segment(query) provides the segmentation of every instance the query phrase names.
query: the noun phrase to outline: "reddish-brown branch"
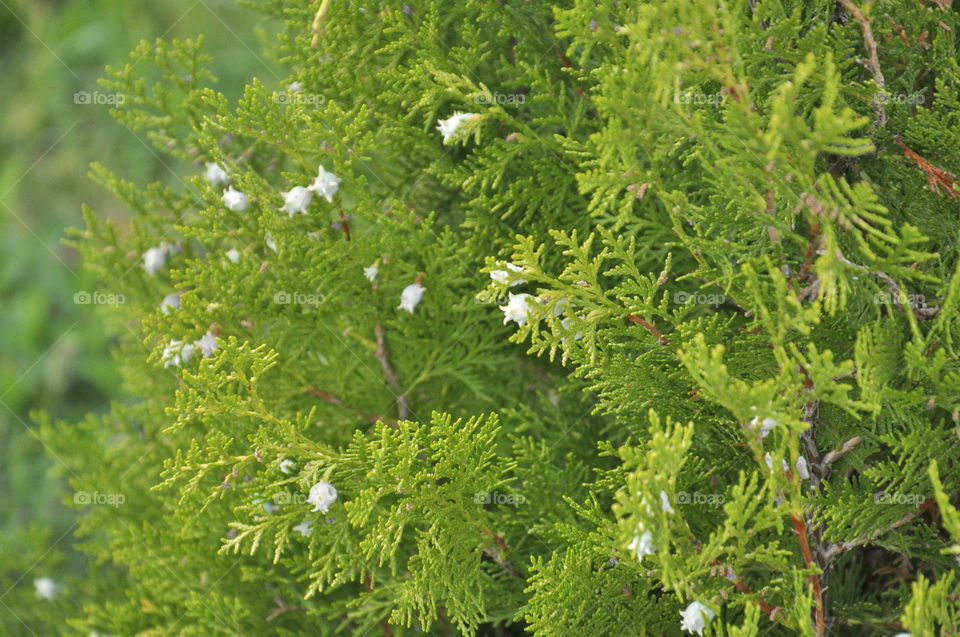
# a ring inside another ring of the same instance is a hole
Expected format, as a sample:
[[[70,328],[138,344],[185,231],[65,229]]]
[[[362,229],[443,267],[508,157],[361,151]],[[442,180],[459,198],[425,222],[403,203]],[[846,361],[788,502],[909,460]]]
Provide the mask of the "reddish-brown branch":
[[[813,219],[810,229],[810,242],[807,248],[801,272],[805,276],[811,272],[814,258],[820,242],[820,234],[819,223]]]
[[[733,581],[734,586],[742,593],[748,595],[753,595],[753,591],[745,583],[742,577],[737,576],[736,580]],[[756,601],[763,611],[773,618],[774,613],[776,613],[778,609],[772,606],[761,598],[757,597]],[[719,560],[714,560],[712,564],[723,567]]]
[[[626,318],[632,322],[643,327],[655,337],[656,337],[661,345],[669,345],[670,341],[651,323],[640,317],[629,313]]]
[[[818,573],[814,573],[810,575],[814,597],[815,607],[814,611],[815,629],[817,637],[823,637],[825,633],[825,628],[824,607],[820,582]],[[790,518],[795,531],[798,535],[805,563],[808,568],[818,568],[814,561],[808,538],[806,523],[801,519],[795,515],[791,515]]]
[[[949,196],[956,198],[960,198],[960,190],[955,175],[931,164],[924,158],[907,146],[900,137],[896,137],[894,141],[903,151],[904,155],[915,162],[925,174],[929,185],[934,192],[940,193],[940,188],[944,188]]]
[[[382,325],[377,324],[374,329],[376,337],[376,348],[375,355],[380,363],[387,384],[395,396],[398,410],[398,420],[403,421],[408,419],[410,414],[407,397],[400,385],[396,375],[390,363],[385,338],[385,330]]]
[[[338,206],[340,228],[341,228],[344,234],[346,241],[349,242],[351,241],[351,234],[349,222],[343,210]]]
[[[563,50],[559,45],[555,45],[554,48],[560,60],[561,65],[565,68],[573,68],[572,64],[568,57],[565,54]],[[583,89],[579,86],[575,85],[575,90],[581,98],[585,97],[585,93]]]

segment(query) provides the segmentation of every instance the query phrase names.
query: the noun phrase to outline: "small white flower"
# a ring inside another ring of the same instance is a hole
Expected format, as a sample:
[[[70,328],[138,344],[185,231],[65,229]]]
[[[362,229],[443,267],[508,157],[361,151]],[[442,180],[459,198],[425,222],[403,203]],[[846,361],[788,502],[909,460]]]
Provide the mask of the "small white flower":
[[[767,452],[764,457],[765,463],[772,472],[773,465],[773,461],[771,453]],[[784,471],[788,471],[789,467],[785,459],[782,459],[782,466]]]
[[[230,210],[236,212],[243,212],[248,208],[249,204],[247,196],[243,193],[231,186],[227,189],[225,189],[222,198],[223,204]]]
[[[282,473],[289,475],[295,470],[296,464],[294,460],[288,458],[283,460],[279,463],[279,467]]]
[[[808,463],[803,455],[799,455],[795,464],[796,469],[799,476],[802,480],[806,480],[810,479],[810,475],[808,467]]]
[[[327,513],[330,506],[337,500],[338,494],[337,490],[333,485],[328,482],[322,480],[311,487],[308,499],[308,503],[314,505],[313,511],[318,511],[323,513]]]
[[[230,177],[226,169],[222,164],[210,162],[206,162],[205,178],[211,185],[215,186],[225,184],[230,181]]]
[[[165,243],[159,246],[150,248],[142,254],[144,267],[148,274],[153,275],[163,268],[166,263],[168,249]]]
[[[669,495],[663,490],[660,491],[661,504],[662,510],[670,514],[674,513],[674,509],[671,505]]]
[[[161,311],[165,314],[169,314],[171,310],[175,310],[180,308],[180,293],[172,293],[165,296],[161,302],[160,307]]]
[[[312,522],[305,520],[298,524],[294,526],[293,529],[299,532],[302,536],[306,536],[310,533],[312,526]]]
[[[313,192],[308,188],[300,186],[295,186],[290,190],[283,193],[285,203],[280,209],[292,216],[297,213],[306,215],[308,207],[312,200]]]
[[[652,554],[657,550],[652,541],[652,533],[648,530],[641,531],[643,526],[638,526],[638,532],[627,547],[628,551],[634,552],[639,562],[646,555]]]
[[[302,91],[302,84],[298,81],[294,81],[286,87],[288,91],[293,92],[298,92]]]
[[[51,578],[49,577],[41,577],[34,580],[35,591],[38,598],[48,600],[53,600],[59,592],[60,585]]]
[[[210,357],[219,348],[215,337],[212,332],[208,331],[203,337],[195,342],[195,346],[200,349],[204,358]]]
[[[373,282],[377,276],[379,271],[376,264],[363,268],[364,275],[369,281]]]
[[[710,608],[698,601],[695,601],[688,605],[686,609],[680,613],[682,617],[681,629],[695,634],[702,635],[707,623],[713,619],[715,614]]]
[[[758,430],[758,435],[761,440],[765,438],[774,428],[780,425],[780,423],[774,419],[766,416],[761,422],[758,417],[754,417],[751,422],[752,427]]]
[[[228,259],[233,263],[237,263],[239,259],[239,252],[235,248],[227,251],[225,253]]]
[[[441,133],[443,137],[443,143],[447,144],[458,136],[464,121],[477,116],[473,113],[465,113],[455,112],[452,116],[445,120],[442,119],[438,120],[438,129]]]
[[[341,180],[332,173],[327,171],[320,164],[318,175],[314,180],[310,187],[313,192],[326,198],[328,202],[332,203],[334,195],[339,191],[339,185]]]
[[[416,282],[405,287],[401,294],[401,299],[400,304],[397,309],[405,310],[412,313],[421,300],[426,288],[419,283]]]
[[[277,252],[277,248],[276,244],[269,231],[266,231],[264,237],[265,243],[270,250],[276,253]]]
[[[504,313],[504,323],[505,325],[511,321],[515,322],[519,325],[525,325],[530,315],[530,306],[528,302],[532,295],[524,293],[518,294],[509,293],[508,298],[508,304],[499,306]]]
[[[521,272],[523,268],[512,263],[506,263],[505,266],[508,270],[494,270],[489,273],[491,279],[499,283],[506,283],[510,273],[508,269],[514,272]],[[527,282],[523,279],[516,279],[509,284],[509,287],[514,287]]]
[[[171,340],[169,344],[164,349],[161,358],[166,368],[173,367],[178,367],[182,364],[188,362],[194,353],[195,347],[193,344],[184,342],[179,340]]]

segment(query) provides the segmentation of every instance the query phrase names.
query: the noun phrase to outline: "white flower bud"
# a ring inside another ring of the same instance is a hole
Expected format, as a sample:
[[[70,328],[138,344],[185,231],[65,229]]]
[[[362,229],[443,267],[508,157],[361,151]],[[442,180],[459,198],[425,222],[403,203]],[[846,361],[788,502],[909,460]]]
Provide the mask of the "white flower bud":
[[[50,577],[41,577],[34,580],[35,591],[38,598],[51,601],[56,597],[61,586]]]
[[[476,116],[474,113],[465,113],[455,112],[452,116],[445,120],[438,120],[438,129],[441,133],[443,137],[443,143],[447,144],[459,136],[461,127],[465,121]]]
[[[661,504],[662,510],[670,514],[674,513],[674,510],[670,502],[670,499],[667,493],[663,490],[660,491]]]
[[[314,505],[313,511],[318,511],[323,513],[327,513],[330,506],[338,499],[338,493],[336,488],[328,482],[324,481],[320,481],[314,485],[309,492],[308,503]]]
[[[225,184],[230,181],[230,177],[226,168],[222,164],[210,162],[206,162],[205,178],[210,184],[214,186]]]
[[[532,298],[530,294],[523,293],[517,294],[509,293],[507,305],[503,305],[499,306],[504,313],[504,323],[505,325],[511,321],[515,322],[519,325],[525,325],[529,318],[531,306],[528,301]]]
[[[248,208],[249,204],[247,196],[243,193],[231,186],[227,189],[225,189],[222,198],[223,204],[230,210],[236,212],[243,212]]]
[[[688,605],[686,609],[680,613],[682,617],[681,629],[685,631],[702,635],[707,623],[713,619],[715,614],[710,608],[698,601],[695,601]]]
[[[401,294],[401,300],[398,308],[412,313],[421,300],[426,288],[419,283],[416,282],[405,287]]]
[[[286,192],[282,193],[284,197],[284,204],[280,209],[292,216],[295,214],[306,214],[308,207],[312,200],[313,192],[307,187],[297,186]]]
[[[341,180],[332,173],[326,171],[322,165],[320,165],[318,175],[310,186],[310,190],[327,199],[327,201],[332,203],[334,195],[339,191],[339,185]]]
[[[143,260],[144,268],[148,274],[153,275],[163,268],[166,263],[168,249],[165,243],[159,246],[150,248],[143,255]]]
[[[626,548],[637,556],[638,561],[642,561],[643,556],[655,553],[656,549],[652,541],[652,536],[650,530],[643,530],[641,524],[638,528],[638,533]]]

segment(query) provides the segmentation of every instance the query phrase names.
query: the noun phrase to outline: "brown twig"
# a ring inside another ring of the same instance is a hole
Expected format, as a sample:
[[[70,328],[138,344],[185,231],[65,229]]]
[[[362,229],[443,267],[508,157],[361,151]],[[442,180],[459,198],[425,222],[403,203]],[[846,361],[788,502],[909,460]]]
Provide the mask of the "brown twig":
[[[398,420],[403,421],[408,419],[410,414],[406,396],[401,387],[390,363],[385,338],[385,330],[382,325],[378,324],[374,327],[376,338],[376,346],[375,355],[379,362],[383,371],[388,386],[395,395],[398,409]]]
[[[815,629],[817,637],[823,637],[825,633],[825,628],[824,607],[819,575],[813,572],[810,577],[814,596],[814,600],[815,606],[814,611]],[[818,568],[814,561],[809,542],[806,523],[802,519],[791,513],[790,518],[795,531],[798,535],[806,567],[809,568]]]
[[[344,212],[342,208],[338,205],[337,207],[339,215],[339,220],[340,226],[345,236],[346,241],[349,242],[351,241],[351,232],[349,222],[347,217]]]
[[[779,609],[772,606],[761,598],[757,597],[755,600],[764,612],[773,619],[775,613],[777,613]],[[746,595],[754,595],[753,591],[747,586],[742,577],[737,576],[735,580],[732,580],[735,587],[742,593]],[[714,560],[713,564],[733,573],[732,569],[723,566],[719,560]]]
[[[863,440],[862,437],[856,436],[846,441],[840,449],[831,451],[826,454],[820,464],[824,471],[831,464],[850,451],[855,447]]]
[[[656,337],[661,345],[669,345],[670,341],[651,323],[640,317],[629,313],[626,318],[632,322],[643,327],[655,337]]]
[[[879,61],[877,44],[870,25],[870,21],[851,0],[838,0],[860,25],[867,54],[867,58],[864,62],[881,92],[885,90],[885,81]],[[888,119],[883,100],[874,99],[873,105],[877,120],[877,126],[882,127],[887,124]]]
[[[271,622],[281,615],[287,612],[305,610],[305,609],[301,607],[288,605],[282,598],[280,595],[276,595],[273,600],[277,606],[270,612],[266,618],[266,622]]]
[[[940,193],[940,187],[944,188],[949,196],[960,199],[960,190],[955,175],[931,164],[924,158],[907,146],[898,135],[893,141],[903,150],[904,155],[915,162],[925,174],[930,188],[935,192]]]
[[[841,554],[854,548],[872,543],[879,537],[908,523],[926,511],[931,506],[935,503],[935,498],[928,498],[917,508],[886,527],[874,530],[870,533],[850,541],[834,544],[830,546],[825,555],[828,560],[832,561]]]

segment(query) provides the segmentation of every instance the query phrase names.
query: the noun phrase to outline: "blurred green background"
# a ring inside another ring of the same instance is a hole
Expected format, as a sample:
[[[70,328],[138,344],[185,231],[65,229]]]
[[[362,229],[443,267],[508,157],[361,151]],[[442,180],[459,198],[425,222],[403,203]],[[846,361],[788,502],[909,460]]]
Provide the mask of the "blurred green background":
[[[171,171],[193,170],[157,156],[143,138],[111,119],[108,104],[75,104],[76,92],[95,93],[105,65],[122,66],[140,39],[195,37],[204,33],[221,91],[235,98],[252,75],[273,79],[281,75],[280,67],[263,62],[274,41],[259,17],[232,0],[165,0],[161,2],[132,2],[128,0],[0,0],[0,313],[0,635],[78,634],[64,624],[65,607],[37,598],[34,578],[51,575],[60,581],[82,575],[85,560],[70,547],[73,512],[62,503],[68,490],[52,469],[56,460],[45,455],[29,413],[42,409],[55,418],[79,420],[86,411],[103,411],[120,381],[110,354],[111,345],[92,307],[73,303],[76,291],[96,289],[73,250],[61,244],[67,227],[80,227],[80,203],[88,203],[99,215],[121,220],[127,215],[121,203],[87,178],[89,164],[97,160],[133,182],[176,181]]]

